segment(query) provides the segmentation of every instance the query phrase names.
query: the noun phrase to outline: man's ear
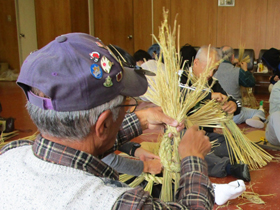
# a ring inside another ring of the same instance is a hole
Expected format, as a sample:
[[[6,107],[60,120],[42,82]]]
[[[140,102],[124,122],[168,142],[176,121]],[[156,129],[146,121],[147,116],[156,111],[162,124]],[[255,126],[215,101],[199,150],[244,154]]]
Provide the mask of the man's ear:
[[[196,57],[193,62],[193,65],[198,65],[199,61],[198,57],[197,59]]]
[[[113,116],[111,110],[105,110],[98,118],[96,123],[95,126],[95,132],[98,137],[104,139],[108,136],[109,131],[113,122]]]

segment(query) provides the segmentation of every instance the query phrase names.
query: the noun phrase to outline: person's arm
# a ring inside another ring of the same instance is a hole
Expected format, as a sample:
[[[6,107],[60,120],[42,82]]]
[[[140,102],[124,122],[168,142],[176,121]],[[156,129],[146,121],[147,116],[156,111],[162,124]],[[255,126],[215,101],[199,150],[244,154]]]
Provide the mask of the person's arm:
[[[142,134],[142,131],[146,129],[159,130],[164,130],[164,128],[166,124],[177,128],[177,132],[183,129],[184,127],[184,123],[180,123],[168,116],[164,114],[161,108],[159,107],[151,107],[153,108],[149,108],[137,111],[135,113],[131,113],[126,115],[123,121],[120,129],[117,135],[117,137],[116,141],[114,145],[111,149],[107,151],[107,154],[119,149],[119,147],[136,137]]]
[[[241,106],[242,107],[240,102],[232,97],[233,96],[228,95],[227,93],[222,87],[218,81],[216,81],[216,82],[212,88],[213,91],[216,92],[220,93],[228,97],[227,103],[222,107],[224,111],[228,112],[229,113],[233,113],[235,115],[239,114],[241,110]]]
[[[130,209],[132,206],[136,209],[190,209],[188,208],[197,209],[212,209],[214,204],[214,193],[212,185],[207,174],[207,163],[203,160],[205,155],[210,151],[211,145],[208,137],[205,136],[203,131],[199,131],[197,126],[193,126],[187,130],[187,131],[179,145],[179,154],[182,159],[181,164],[181,177],[179,183],[179,187],[175,196],[176,200],[175,202],[170,202],[166,203],[158,199],[152,197],[140,187],[135,188],[125,192],[118,198],[113,207],[112,210],[123,209]]]
[[[253,75],[250,71],[246,71],[241,68],[240,67],[239,74],[239,85],[246,87],[254,87],[255,85],[255,79]]]
[[[160,160],[161,159],[149,159],[135,160],[120,156],[121,155],[116,155],[115,153],[111,153],[101,160],[105,163],[111,167],[119,173],[122,173],[135,176],[139,176],[142,172],[154,174],[159,174],[162,170],[162,166]]]
[[[143,172],[144,166],[143,162],[138,160],[129,159],[129,158],[122,157],[119,155],[114,154],[116,153],[111,153],[102,159],[102,161],[111,167],[119,173],[122,173],[135,176],[138,176]]]

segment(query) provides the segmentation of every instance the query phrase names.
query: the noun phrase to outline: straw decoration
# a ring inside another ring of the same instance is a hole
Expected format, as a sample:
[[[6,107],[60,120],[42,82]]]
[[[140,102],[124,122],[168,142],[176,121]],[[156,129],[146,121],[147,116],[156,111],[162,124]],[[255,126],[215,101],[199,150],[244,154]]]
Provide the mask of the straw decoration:
[[[179,72],[181,61],[179,47],[179,27],[178,25],[177,50],[176,52],[176,20],[175,18],[173,31],[167,24],[168,15],[168,11],[163,10],[164,21],[159,29],[159,35],[158,40],[153,34],[153,37],[160,46],[161,51],[157,59],[157,71],[154,79],[148,78],[149,86],[145,97],[156,105],[161,107],[164,113],[180,122],[184,120],[187,128],[195,124],[205,127],[222,128],[227,141],[228,146],[232,148],[229,152],[232,164],[235,158],[238,162],[246,163],[253,169],[266,165],[273,157],[256,145],[252,143],[242,134],[240,130],[232,120],[232,116],[228,116],[222,109],[222,104],[212,100],[201,102],[209,93],[215,81],[209,86],[207,78],[216,64],[209,55],[210,48],[208,52],[206,69],[198,78],[194,76],[190,70],[184,70],[184,74],[189,78],[186,84],[179,84],[180,78]],[[178,189],[180,176],[180,160],[178,152],[178,146],[181,140],[183,133],[178,133],[175,128],[167,125],[165,132],[159,141],[160,142],[159,155],[164,168],[163,173],[163,179],[156,179],[154,175],[150,176],[144,173],[142,174],[131,183],[131,186],[136,186],[144,180],[148,181],[148,190],[150,191],[152,187],[152,183],[162,183],[161,200],[166,202],[173,201],[176,190]],[[129,179],[126,175],[122,175],[121,180]],[[173,138],[168,137],[168,133],[173,133]],[[172,191],[172,184],[174,184],[174,191]],[[163,57],[164,59],[164,64],[161,63]]]
[[[248,63],[250,62],[250,58],[248,54],[245,58],[244,55],[244,46],[241,45],[239,48],[239,51],[238,62],[241,63],[243,62]]]
[[[273,159],[273,156],[268,153],[255,143],[251,141],[245,136],[231,118],[226,122],[222,123],[223,131],[223,133],[226,139],[228,147],[232,148],[230,151],[228,148],[231,163],[233,164],[234,162],[248,164],[248,165],[251,170],[255,170],[260,168],[264,166]]]
[[[12,135],[9,136],[9,138],[5,138],[6,134],[5,133],[1,133],[0,144],[0,149],[4,146],[10,142],[11,141],[5,141],[8,139],[13,137],[17,135],[19,135],[18,130],[15,130],[15,131],[8,133]],[[20,140],[22,139],[34,141],[36,138],[36,137],[39,133],[39,131],[38,131],[33,134],[29,136],[19,139],[16,140]]]
[[[186,127],[189,127],[195,124],[206,126],[214,126],[214,122],[216,122],[221,118],[223,118],[225,114],[219,110],[213,112],[213,107],[217,103],[214,101],[210,101],[201,106],[196,109],[195,116],[187,116],[187,113],[191,111],[194,107],[208,95],[211,90],[211,86],[206,85],[208,76],[213,67],[211,59],[208,54],[207,61],[206,71],[197,78],[189,71],[187,69],[184,73],[188,75],[188,80],[186,84],[179,84],[180,78],[179,72],[181,61],[179,50],[179,42],[176,52],[176,18],[174,22],[174,28],[172,31],[167,22],[168,11],[164,11],[164,20],[160,28],[158,40],[154,35],[154,38],[160,46],[161,51],[158,59],[157,68],[157,73],[155,79],[149,79],[149,88],[145,96],[148,99],[155,104],[161,107],[164,113],[180,122],[185,118]],[[164,201],[174,201],[173,197],[179,185],[180,173],[180,163],[181,163],[178,152],[178,146],[183,134],[178,133],[175,128],[168,126],[162,138],[159,151],[159,155],[164,166],[161,199]],[[173,138],[172,139],[168,137],[168,133],[173,133]],[[172,183],[174,183],[174,192],[172,192]],[[164,66],[161,62],[163,56],[164,60]],[[205,116],[209,117],[208,122],[206,120]],[[178,34],[177,40],[179,40],[179,36]]]

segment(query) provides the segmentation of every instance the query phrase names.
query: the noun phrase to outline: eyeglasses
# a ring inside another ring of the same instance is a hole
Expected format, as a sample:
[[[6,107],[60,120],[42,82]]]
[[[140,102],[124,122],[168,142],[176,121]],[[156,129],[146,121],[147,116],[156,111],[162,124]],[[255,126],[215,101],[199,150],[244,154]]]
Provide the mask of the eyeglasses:
[[[138,101],[133,97],[130,97],[130,99],[129,104],[122,104],[115,107],[132,107],[130,108],[125,112],[128,113],[133,113],[136,109],[138,105]]]

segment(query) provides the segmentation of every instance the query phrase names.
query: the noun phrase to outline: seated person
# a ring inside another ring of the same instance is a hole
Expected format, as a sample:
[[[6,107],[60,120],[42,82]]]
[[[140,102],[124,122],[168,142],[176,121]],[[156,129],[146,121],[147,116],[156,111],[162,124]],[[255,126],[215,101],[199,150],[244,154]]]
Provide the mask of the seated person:
[[[279,80],[280,76],[280,51],[274,48],[270,48],[269,50],[265,51],[261,58],[264,65],[270,70],[272,70],[273,74],[274,75],[270,77],[270,82],[272,86],[273,85]],[[270,85],[270,91],[272,88]]]
[[[194,47],[188,44],[185,44],[185,45],[181,47],[180,51],[181,59],[181,69],[187,69],[192,66],[193,61],[195,58],[197,52]]]
[[[156,44],[151,45],[148,50],[148,52],[152,58],[152,59],[157,60],[159,58],[160,54],[160,47],[158,43],[154,43]],[[162,61],[164,64],[164,60],[162,57]]]
[[[208,172],[210,176],[219,177],[224,177],[230,175],[245,181],[250,181],[250,176],[249,169],[247,164],[230,164],[228,148],[226,142],[225,137],[222,135],[214,132],[213,128],[202,128],[207,132],[206,135],[210,138],[210,142],[218,139],[219,146],[212,149],[213,151],[212,153],[208,154],[205,158],[208,165]],[[214,86],[211,88],[213,92],[209,92],[208,96],[204,100],[214,99],[219,102],[225,102],[226,98],[228,98],[226,102],[222,107],[225,112],[236,115],[240,113],[241,106],[239,102],[232,97],[227,95],[221,86],[218,81],[213,79],[213,75],[218,66],[215,66],[215,69],[213,69],[208,77],[208,82],[210,86],[214,80]],[[208,46],[202,46],[197,53],[193,63],[193,67],[189,69],[192,73],[191,76],[198,77],[204,72],[207,64],[208,50],[209,52],[209,57],[211,60],[210,66],[219,61],[220,57],[218,50],[212,46],[209,51]],[[184,71],[181,77],[181,83],[185,85],[188,80],[188,78]]]
[[[100,160],[128,141],[141,134],[144,129],[163,129],[165,124],[176,127],[179,132],[184,126],[175,120],[163,114],[159,107],[136,111],[135,113],[125,114],[125,106],[124,102],[126,97],[136,97],[143,94],[147,88],[146,77],[139,71],[121,66],[99,39],[83,33],[70,33],[58,37],[46,46],[34,52],[27,57],[21,68],[17,83],[23,90],[28,100],[27,107],[30,116],[40,132],[35,141],[20,140],[9,143],[0,150],[0,182],[2,194],[0,198],[0,202],[3,209],[50,209],[54,208],[59,209],[82,209],[130,209],[135,206],[140,209],[151,209],[157,206],[161,208],[194,209],[202,206],[206,209],[212,209],[214,202],[213,187],[207,175],[206,163],[204,157],[210,150],[211,145],[207,136],[196,126],[191,127],[182,138],[178,150],[181,161],[181,178],[175,201],[166,203],[158,199],[153,198],[139,187],[132,188],[118,181],[118,173]],[[99,53],[98,59],[92,59],[92,53]]]
[[[269,114],[270,114],[267,121],[268,121],[266,128],[266,139],[273,145],[280,146],[280,129],[279,131],[280,125],[280,81],[279,81],[274,84],[270,95],[269,102],[270,102],[269,109]]]
[[[138,66],[140,66],[145,62],[152,59],[152,57],[149,53],[145,51],[140,49],[141,50],[136,51],[133,56],[134,60],[135,59],[137,67]]]
[[[237,67],[233,65],[234,63],[234,52],[232,48],[228,46],[221,47],[222,55],[223,62],[219,66],[218,70],[214,75],[218,80],[222,87],[228,94],[232,96],[240,102],[242,103],[242,95],[240,90],[240,86],[249,87],[255,87],[255,79],[252,73],[247,70],[247,63],[240,63],[241,67]],[[247,108],[242,106],[240,114],[234,115],[233,119],[236,124],[240,124],[244,122],[248,125],[252,127],[259,128],[264,128],[265,115],[264,111],[256,109]]]

